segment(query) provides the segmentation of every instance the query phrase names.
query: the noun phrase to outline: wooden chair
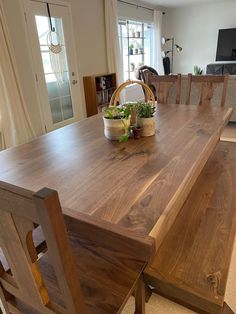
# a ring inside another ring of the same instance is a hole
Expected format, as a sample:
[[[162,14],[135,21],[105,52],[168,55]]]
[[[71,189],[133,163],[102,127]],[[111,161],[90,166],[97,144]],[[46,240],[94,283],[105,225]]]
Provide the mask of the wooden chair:
[[[219,75],[220,76],[208,75],[196,75],[188,74],[187,92],[186,99],[186,104],[190,104],[191,93],[193,84],[195,84],[198,86],[200,94],[199,97],[199,105],[206,104],[210,104],[214,94],[214,90],[220,85],[218,84],[223,84],[222,94],[221,99],[221,106],[224,106],[227,94],[228,79],[228,75],[223,75],[225,76]]]
[[[145,81],[148,86],[153,88],[152,89],[157,99],[157,102],[163,104],[167,104],[168,102],[168,98],[172,87],[175,86],[176,96],[175,104],[180,104],[181,86],[181,74],[175,75],[156,75],[151,73],[146,70],[143,71],[143,76],[145,77]]]
[[[149,247],[131,240],[131,247],[127,248],[127,240],[121,234],[118,238],[118,243],[125,249],[121,253],[118,249],[111,250],[111,246],[107,245],[102,246],[101,242],[110,244],[112,240],[112,232],[104,226],[105,239],[101,229],[94,225],[89,225],[86,219],[77,220],[70,217],[66,217],[67,228],[72,228],[67,232],[57,192],[49,189],[45,188],[36,193],[1,182],[0,183],[0,297],[5,313],[30,314],[36,313],[79,314],[87,313],[106,314],[119,313],[127,300],[137,286],[136,295],[136,313],[144,313],[144,287],[140,276],[146,263],[131,254],[136,250],[143,250],[145,256]],[[92,241],[97,237],[97,242]],[[88,238],[84,237],[87,232]]]

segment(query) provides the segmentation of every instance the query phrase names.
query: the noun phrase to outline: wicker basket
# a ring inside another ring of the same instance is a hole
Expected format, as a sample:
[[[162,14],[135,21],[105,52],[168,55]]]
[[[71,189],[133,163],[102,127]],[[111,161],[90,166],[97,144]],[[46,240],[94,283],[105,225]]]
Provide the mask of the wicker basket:
[[[129,80],[119,86],[114,92],[111,98],[109,106],[119,105],[118,104],[118,103],[120,96],[121,91],[127,87],[127,86],[135,84],[141,85],[144,89],[146,94],[147,100],[147,102],[152,102],[153,104],[154,109],[156,104],[155,99],[155,97],[152,91],[149,87],[149,86],[144,83],[140,81],[137,81]]]
[[[119,119],[121,120],[113,119],[109,119],[103,118],[104,122],[104,133],[107,138],[111,140],[119,140],[122,135],[124,135],[124,130],[128,131],[130,124],[132,125],[137,124],[133,122],[135,121],[136,123],[136,111],[133,117],[132,113],[131,115],[131,119]],[[152,91],[147,85],[142,82],[138,81],[134,81],[128,80],[128,81],[120,85],[114,92],[111,98],[109,106],[117,106],[119,101],[121,91],[127,87],[128,86],[133,84],[137,84],[142,85],[145,90],[147,99],[148,102],[152,102],[154,109],[155,107],[155,97]]]

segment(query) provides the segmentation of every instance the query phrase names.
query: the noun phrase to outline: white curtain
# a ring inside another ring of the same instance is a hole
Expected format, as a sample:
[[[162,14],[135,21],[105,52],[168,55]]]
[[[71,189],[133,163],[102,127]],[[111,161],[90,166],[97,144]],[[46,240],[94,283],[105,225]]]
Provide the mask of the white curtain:
[[[120,46],[119,42],[118,29],[118,17],[117,0],[105,0],[105,21],[106,37],[107,57],[108,65],[108,69],[110,73],[116,73],[117,79],[117,83],[120,84],[123,82],[123,76],[121,58]]]
[[[161,44],[162,30],[162,12],[154,10],[154,29],[155,33],[154,38],[154,67],[157,71],[159,75],[164,75],[164,70],[162,54],[161,50],[162,50]]]
[[[0,0],[0,128],[2,148],[6,148],[27,142],[35,136],[26,108],[24,98],[22,93],[16,68],[16,63],[11,44],[4,14],[2,0]]]

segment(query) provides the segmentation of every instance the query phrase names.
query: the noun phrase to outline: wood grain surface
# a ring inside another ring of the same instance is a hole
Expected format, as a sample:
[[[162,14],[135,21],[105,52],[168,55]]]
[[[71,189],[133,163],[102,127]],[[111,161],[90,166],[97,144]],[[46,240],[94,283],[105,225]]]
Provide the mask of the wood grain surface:
[[[216,150],[208,161],[177,217],[161,245],[154,259],[145,271],[145,277],[147,282],[155,287],[155,291],[177,302],[194,309],[198,313],[203,313],[220,314],[224,311],[231,313],[229,307],[224,304],[225,293],[228,274],[236,231],[236,196],[235,192],[236,176],[236,143],[221,142],[217,146]]]
[[[121,143],[109,141],[104,137],[102,115],[97,115],[45,135],[27,144],[1,152],[0,157],[0,179],[19,186],[36,191],[45,186],[58,191],[64,214],[76,218],[77,213],[89,216],[90,221],[94,221],[102,227],[104,220],[114,231],[118,228],[131,232],[135,235],[150,235],[154,237],[158,247],[182,206],[190,190],[218,141],[223,128],[229,119],[233,109],[220,107],[175,105],[158,105],[157,114],[157,131],[155,136],[138,140],[131,139],[126,143]]]

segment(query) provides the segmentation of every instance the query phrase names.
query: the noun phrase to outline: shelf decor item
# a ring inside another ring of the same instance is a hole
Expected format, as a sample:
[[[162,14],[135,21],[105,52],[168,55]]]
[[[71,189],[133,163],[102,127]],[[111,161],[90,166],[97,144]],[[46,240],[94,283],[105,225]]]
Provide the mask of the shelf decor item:
[[[130,45],[129,46],[129,55],[133,55],[134,53],[134,45],[132,44]]]
[[[133,81],[129,80],[122,84],[116,89],[111,98],[110,103],[108,108],[104,108],[103,112],[104,130],[105,137],[111,140],[118,140],[122,142],[127,141],[129,137],[131,114],[134,108],[138,114],[139,103],[129,104],[125,105],[122,107],[118,107],[120,95],[121,91],[130,85],[135,84],[142,85],[145,90],[147,99],[147,103],[141,103],[146,104],[147,108],[152,108],[154,113],[156,104],[155,101],[155,97],[151,89],[147,85],[140,81]],[[149,135],[144,135],[150,133],[150,131],[147,132],[146,133],[144,127],[142,131],[142,136],[151,136]],[[154,132],[155,135],[155,129]]]

